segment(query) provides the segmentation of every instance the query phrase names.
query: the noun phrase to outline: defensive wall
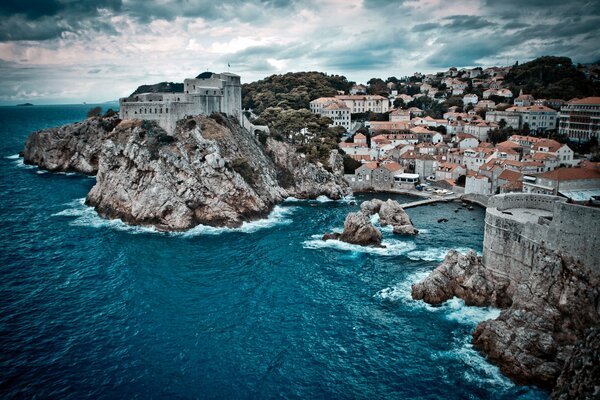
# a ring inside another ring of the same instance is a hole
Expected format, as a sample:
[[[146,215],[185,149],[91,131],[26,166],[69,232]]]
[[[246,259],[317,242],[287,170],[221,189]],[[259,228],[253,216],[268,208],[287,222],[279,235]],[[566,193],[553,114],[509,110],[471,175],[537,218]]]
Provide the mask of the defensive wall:
[[[485,220],[485,229],[483,249],[483,263],[491,272],[509,278],[514,285],[521,280],[521,276],[529,274],[536,255],[542,248],[559,251],[580,261],[595,273],[600,275],[600,213],[600,209],[565,203],[566,199],[554,196],[538,194],[511,193],[493,196],[489,200]],[[515,287],[509,287],[510,292]]]

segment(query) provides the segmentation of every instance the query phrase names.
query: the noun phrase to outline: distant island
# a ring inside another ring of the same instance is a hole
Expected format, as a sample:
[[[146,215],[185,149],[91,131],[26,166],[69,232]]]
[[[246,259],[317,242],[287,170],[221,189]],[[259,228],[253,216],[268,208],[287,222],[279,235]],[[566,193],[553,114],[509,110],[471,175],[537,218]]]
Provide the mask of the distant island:
[[[23,104],[18,104],[15,106],[19,107],[30,106],[34,106],[34,104],[30,103],[21,103]]]

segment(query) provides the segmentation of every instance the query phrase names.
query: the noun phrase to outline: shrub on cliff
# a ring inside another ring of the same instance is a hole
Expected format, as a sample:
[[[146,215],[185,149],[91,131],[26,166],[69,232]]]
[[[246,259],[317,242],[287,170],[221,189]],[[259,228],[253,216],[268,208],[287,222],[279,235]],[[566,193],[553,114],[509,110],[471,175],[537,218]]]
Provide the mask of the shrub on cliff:
[[[257,179],[257,174],[255,170],[251,166],[245,158],[240,157],[235,159],[231,163],[231,169],[232,169],[244,178],[245,181],[252,186],[256,183]]]
[[[102,109],[102,108],[98,106],[89,110],[86,115],[87,118],[91,118],[100,116]]]

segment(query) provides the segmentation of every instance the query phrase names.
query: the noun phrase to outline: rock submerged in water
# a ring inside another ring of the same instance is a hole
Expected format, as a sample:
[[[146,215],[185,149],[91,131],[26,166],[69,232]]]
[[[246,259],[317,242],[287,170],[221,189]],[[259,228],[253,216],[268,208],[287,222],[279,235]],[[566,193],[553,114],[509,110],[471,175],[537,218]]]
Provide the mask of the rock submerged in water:
[[[451,250],[443,262],[424,280],[412,286],[412,299],[421,299],[431,304],[439,304],[455,296],[460,298],[470,305],[501,307],[503,311],[497,319],[480,322],[473,333],[473,346],[484,353],[491,362],[498,365],[503,373],[520,384],[534,384],[543,388],[552,389],[565,365],[572,365],[573,369],[580,368],[573,349],[578,337],[583,337],[586,328],[599,322],[597,305],[600,300],[600,281],[581,264],[554,251],[543,248],[534,255],[533,268],[521,282],[512,282],[510,277],[485,267],[474,251],[464,255]],[[565,380],[576,379],[566,375]],[[600,387],[600,382],[596,379],[596,386]]]
[[[189,229],[199,224],[235,227],[245,221],[265,217],[275,205],[287,197],[314,198],[324,195],[336,200],[351,192],[342,176],[330,173],[323,166],[309,162],[290,145],[270,139],[263,145],[249,132],[240,126],[235,119],[220,114],[218,118],[199,116],[179,121],[174,134],[169,136],[154,122],[148,121],[93,118],[86,121],[32,134],[26,144],[24,154],[26,161],[51,170],[73,170],[86,173],[97,173],[96,184],[87,196],[86,204],[93,206],[100,216],[111,219],[118,218],[129,224],[151,226],[163,231],[180,231]]]

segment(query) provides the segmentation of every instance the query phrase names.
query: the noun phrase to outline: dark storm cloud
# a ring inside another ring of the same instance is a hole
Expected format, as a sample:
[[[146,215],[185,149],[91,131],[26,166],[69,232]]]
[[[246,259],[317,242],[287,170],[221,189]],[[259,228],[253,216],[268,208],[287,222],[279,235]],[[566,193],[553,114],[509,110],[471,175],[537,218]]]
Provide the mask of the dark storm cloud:
[[[65,0],[29,0],[27,1],[12,1],[0,3],[0,41],[21,40],[44,40],[57,38],[68,32],[78,34],[85,32],[103,32],[111,34],[115,33],[114,26],[103,20],[100,14],[101,9],[117,12],[121,11],[121,0],[106,0],[102,1],[84,0],[75,1]]]
[[[279,13],[290,16],[298,9],[309,4],[293,0],[256,0],[252,1],[238,0],[220,2],[212,0],[168,0],[157,2],[146,0],[105,0],[101,1],[87,0],[28,0],[0,2],[0,41],[15,40],[43,40],[56,38],[67,32],[78,34],[84,29],[111,34],[117,32],[102,20],[101,10],[107,10],[115,15],[127,15],[145,24],[157,19],[172,20],[178,17],[199,17],[209,20],[231,21],[236,20],[259,23],[267,21],[271,13]]]
[[[476,16],[454,15],[435,22],[430,21],[413,26],[412,32],[427,36],[441,46],[426,59],[427,65],[438,68],[445,68],[451,66],[469,66],[480,65],[482,60],[493,58],[500,58],[504,55],[530,59],[543,55],[553,54],[569,56],[575,60],[589,59],[600,56],[600,50],[591,39],[600,37],[600,1],[578,2],[547,0],[536,0],[524,2],[517,0],[490,1],[486,0],[482,4],[483,17]]]

